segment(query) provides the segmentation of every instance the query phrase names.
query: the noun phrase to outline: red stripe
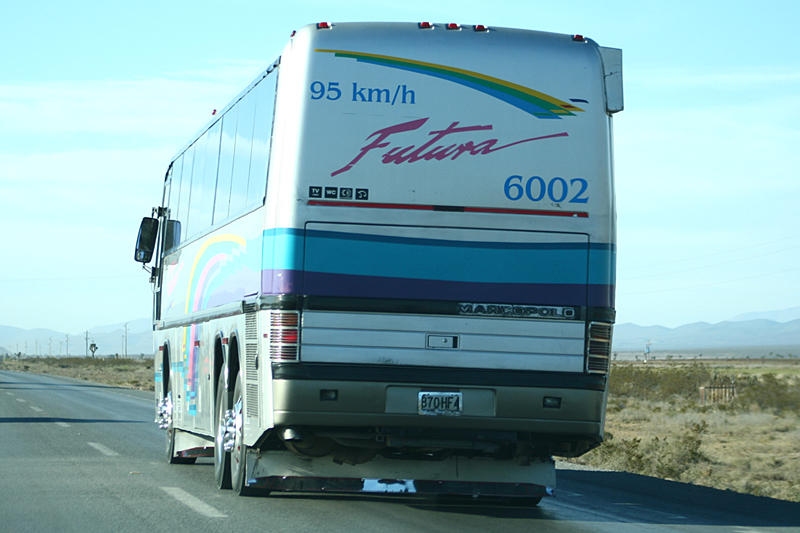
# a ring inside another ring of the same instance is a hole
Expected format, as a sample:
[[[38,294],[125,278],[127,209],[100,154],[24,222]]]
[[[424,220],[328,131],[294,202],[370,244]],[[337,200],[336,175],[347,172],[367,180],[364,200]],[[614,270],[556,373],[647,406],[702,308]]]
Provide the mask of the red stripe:
[[[388,209],[400,209],[433,211],[440,207],[440,211],[457,212],[461,211],[466,212],[533,215],[588,218],[588,212],[574,211],[532,210],[526,209],[500,208],[476,207],[439,206],[414,204],[400,204],[361,202],[340,201],[308,200],[308,205],[319,206],[362,207]]]

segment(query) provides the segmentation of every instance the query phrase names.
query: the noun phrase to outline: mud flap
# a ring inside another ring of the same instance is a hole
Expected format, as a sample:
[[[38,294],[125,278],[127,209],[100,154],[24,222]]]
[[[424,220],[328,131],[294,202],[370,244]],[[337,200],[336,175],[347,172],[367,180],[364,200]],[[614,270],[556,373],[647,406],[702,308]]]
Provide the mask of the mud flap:
[[[553,459],[532,461],[527,465],[521,465],[514,461],[501,461],[485,458],[464,458],[454,457],[439,461],[376,459],[364,464],[352,465],[334,463],[331,458],[303,458],[287,451],[271,451],[260,453],[256,450],[249,450],[247,460],[247,483],[249,487],[281,491],[434,495],[439,494],[502,497],[516,497],[535,498],[553,494],[556,480]]]

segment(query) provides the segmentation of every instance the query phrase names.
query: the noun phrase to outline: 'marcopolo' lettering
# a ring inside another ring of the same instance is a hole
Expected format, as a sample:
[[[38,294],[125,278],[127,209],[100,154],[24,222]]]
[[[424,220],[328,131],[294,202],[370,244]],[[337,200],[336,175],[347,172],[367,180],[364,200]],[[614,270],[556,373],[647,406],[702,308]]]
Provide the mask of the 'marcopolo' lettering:
[[[392,143],[386,140],[392,135],[417,130],[430,119],[422,118],[380,129],[367,136],[367,140],[375,137],[370,143],[362,147],[357,155],[345,166],[332,172],[332,177],[350,170],[371,150],[390,148],[382,154],[381,160],[383,164],[395,163],[393,164],[412,163],[419,161],[443,160],[448,158],[453,161],[464,154],[475,156],[480,155],[487,155],[523,143],[551,138],[569,136],[565,132],[524,139],[498,146],[499,139],[493,138],[480,141],[466,140],[458,144],[438,145],[434,144],[451,135],[480,131],[493,130],[493,125],[479,125],[458,127],[459,121],[452,122],[447,128],[428,132],[430,139],[419,146],[414,145],[390,147]]]
[[[534,306],[503,304],[489,304],[459,303],[459,313],[466,315],[500,316],[513,317],[543,318],[564,319],[574,319],[576,313],[574,308],[570,307]]]

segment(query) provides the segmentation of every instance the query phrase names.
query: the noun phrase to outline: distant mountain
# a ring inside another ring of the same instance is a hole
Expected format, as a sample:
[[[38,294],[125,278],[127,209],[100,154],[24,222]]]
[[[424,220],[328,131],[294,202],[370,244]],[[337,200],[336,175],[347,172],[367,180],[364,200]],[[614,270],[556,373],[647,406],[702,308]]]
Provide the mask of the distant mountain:
[[[8,326],[0,326],[0,353],[15,353],[19,352],[30,355],[53,356],[67,355],[67,345],[71,356],[83,356],[86,352],[86,340],[85,333],[72,334],[46,329],[25,329]],[[124,323],[102,326],[88,330],[89,343],[93,342],[98,346],[97,355],[124,354]],[[148,355],[153,353],[153,338],[150,319],[139,319],[128,322],[127,351],[129,356],[143,354]]]
[[[738,315],[729,320],[733,321],[745,321],[763,319],[778,322],[788,322],[800,319],[800,306],[780,310],[759,312],[751,312]]]
[[[712,324],[701,322],[689,324],[674,328],[668,328],[661,326],[641,326],[629,323],[616,325],[614,330],[613,347],[614,351],[642,351],[648,342],[652,343],[651,350],[668,350],[743,347],[796,346],[800,352],[800,319],[784,322],[762,319],[741,321],[728,321]]]

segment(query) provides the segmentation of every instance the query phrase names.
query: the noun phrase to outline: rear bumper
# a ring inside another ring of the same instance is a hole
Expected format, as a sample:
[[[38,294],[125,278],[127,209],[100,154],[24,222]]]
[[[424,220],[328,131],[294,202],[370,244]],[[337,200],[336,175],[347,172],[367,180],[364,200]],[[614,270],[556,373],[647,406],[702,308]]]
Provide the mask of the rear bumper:
[[[602,434],[605,388],[605,376],[543,372],[496,371],[469,369],[462,373],[461,369],[362,367],[362,365],[287,365],[273,365],[273,418],[275,426],[384,427],[492,430],[526,432],[558,438],[571,436],[583,439],[599,440]],[[431,416],[418,414],[417,400],[419,391],[461,391],[463,395],[463,413],[459,416]],[[560,408],[544,407],[544,397],[560,398]],[[336,390],[336,400],[330,400],[330,395],[322,392]]]

